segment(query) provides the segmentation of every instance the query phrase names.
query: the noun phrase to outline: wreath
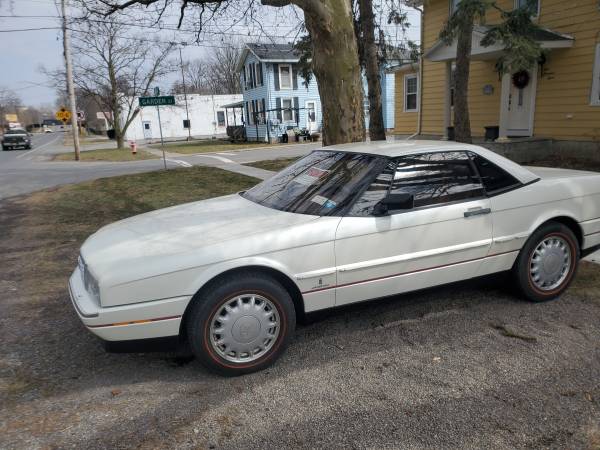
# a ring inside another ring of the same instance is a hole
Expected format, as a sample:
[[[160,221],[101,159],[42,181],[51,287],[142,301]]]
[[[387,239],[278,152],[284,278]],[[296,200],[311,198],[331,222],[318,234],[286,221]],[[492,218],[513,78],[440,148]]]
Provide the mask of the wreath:
[[[530,76],[528,72],[524,70],[522,71],[516,72],[512,77],[512,81],[514,86],[519,89],[523,89],[528,86],[528,85],[530,81]]]

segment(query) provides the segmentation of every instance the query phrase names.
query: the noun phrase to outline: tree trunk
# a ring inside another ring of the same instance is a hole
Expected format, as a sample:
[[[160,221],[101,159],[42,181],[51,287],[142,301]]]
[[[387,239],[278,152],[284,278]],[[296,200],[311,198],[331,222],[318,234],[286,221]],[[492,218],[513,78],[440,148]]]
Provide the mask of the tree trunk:
[[[385,127],[383,114],[381,88],[381,83],[377,51],[374,34],[375,33],[373,7],[372,0],[359,0],[360,20],[362,30],[364,62],[368,87],[369,111],[369,134],[371,141],[382,140],[386,140]]]
[[[473,19],[472,19],[459,29],[457,39],[457,50],[454,95],[454,116],[455,140],[459,142],[472,143],[469,108],[468,103],[468,87],[469,81],[473,26]]]
[[[323,146],[345,143],[365,141],[362,84],[356,40],[353,27],[349,0],[324,0],[320,2],[311,2],[311,7],[304,8],[306,26],[312,38],[313,46],[313,69],[318,85],[323,111]]]

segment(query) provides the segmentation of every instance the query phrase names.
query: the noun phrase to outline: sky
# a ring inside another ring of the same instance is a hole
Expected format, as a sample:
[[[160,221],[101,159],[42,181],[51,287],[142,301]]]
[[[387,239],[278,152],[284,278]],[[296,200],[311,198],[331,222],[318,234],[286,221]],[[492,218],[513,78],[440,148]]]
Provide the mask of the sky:
[[[58,8],[53,0],[0,0],[0,88],[8,88],[14,90],[21,98],[25,106],[54,106],[56,95],[54,88],[48,84],[46,77],[39,71],[42,66],[52,70],[63,65],[62,44],[62,35],[59,28]],[[270,8],[262,7],[252,20],[245,18],[240,22],[236,19],[235,25],[225,17],[218,19],[214,25],[209,26],[200,43],[195,43],[196,37],[193,33],[186,31],[159,30],[138,26],[132,26],[132,33],[143,33],[144,37],[155,36],[162,40],[191,43],[183,49],[183,60],[202,58],[215,46],[230,42],[275,40],[281,42],[290,42],[298,35],[297,16],[290,9]],[[411,24],[408,35],[410,39],[418,41],[419,14],[411,11],[408,16]],[[175,28],[178,17],[174,14],[164,18],[162,24],[169,28]],[[149,18],[141,19],[138,12],[132,12],[130,16],[123,19],[139,25]],[[185,22],[182,28],[187,31],[194,29],[192,21],[194,16],[190,14],[190,22]],[[11,30],[49,28],[51,29],[16,32]],[[387,25],[388,34],[395,34],[393,27]],[[164,80],[164,84],[170,85],[174,80]],[[239,17],[244,17],[243,12],[239,11]],[[227,32],[224,38],[222,30]],[[229,15],[236,15],[233,10]],[[282,36],[275,39],[271,36]]]

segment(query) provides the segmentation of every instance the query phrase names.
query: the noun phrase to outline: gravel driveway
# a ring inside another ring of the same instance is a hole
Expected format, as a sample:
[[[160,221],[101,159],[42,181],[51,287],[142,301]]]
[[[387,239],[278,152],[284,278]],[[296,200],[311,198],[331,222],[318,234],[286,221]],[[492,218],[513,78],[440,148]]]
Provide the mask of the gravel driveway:
[[[68,299],[66,282],[69,272],[63,269],[53,282],[36,285],[36,277],[49,270],[44,255],[50,243],[30,240],[20,232],[27,213],[19,200],[0,203],[0,387],[0,448],[143,448],[246,449],[317,448],[428,448],[433,449],[544,448],[600,449],[600,278],[598,266],[585,262],[570,292],[558,301],[538,305],[520,301],[510,293],[510,281],[503,277],[486,278],[322,313],[301,325],[286,355],[268,371],[230,380],[209,374],[196,361],[165,354],[107,354],[78,320]],[[52,244],[69,264],[75,258],[79,242],[66,241]]]

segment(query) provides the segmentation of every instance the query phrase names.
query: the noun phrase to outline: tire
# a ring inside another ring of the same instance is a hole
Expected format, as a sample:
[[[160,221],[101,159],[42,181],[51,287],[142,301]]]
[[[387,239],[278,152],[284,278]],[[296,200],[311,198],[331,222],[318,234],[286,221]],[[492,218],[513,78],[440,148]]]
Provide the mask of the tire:
[[[548,222],[536,230],[530,237],[519,254],[513,270],[513,275],[520,292],[523,297],[533,302],[542,302],[556,299],[568,288],[576,273],[580,255],[579,243],[573,232],[566,226],[557,222]]]
[[[285,288],[272,278],[261,273],[246,272],[222,279],[212,285],[194,299],[186,319],[186,328],[188,341],[193,353],[206,368],[221,375],[230,376],[237,376],[263,370],[276,361],[288,345],[296,325],[296,317],[293,301]],[[263,314],[271,312],[268,319]],[[224,307],[229,305],[229,311]],[[263,345],[261,350],[259,343]]]
[[[3,151],[7,151],[8,147],[3,145],[2,148]]]

